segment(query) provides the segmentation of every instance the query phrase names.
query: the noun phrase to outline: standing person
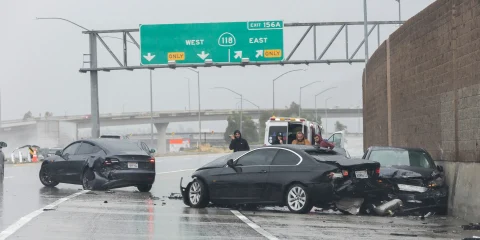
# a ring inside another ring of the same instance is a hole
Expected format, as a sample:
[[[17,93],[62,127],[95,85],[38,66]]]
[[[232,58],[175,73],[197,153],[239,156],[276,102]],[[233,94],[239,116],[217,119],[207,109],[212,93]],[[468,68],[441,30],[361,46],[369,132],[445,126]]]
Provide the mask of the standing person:
[[[333,144],[329,142],[324,140],[320,134],[316,134],[314,139],[315,141],[315,145],[318,146],[325,148],[332,149],[334,148],[334,144]]]
[[[233,152],[244,151],[249,151],[250,149],[250,148],[247,141],[244,139],[243,139],[239,130],[235,130],[234,133],[234,135],[231,135],[232,140],[231,141],[229,148],[229,149],[235,151]]]
[[[283,134],[282,133],[278,133],[277,137],[276,138],[273,142],[272,145],[284,144],[283,138]]]
[[[4,168],[5,160],[5,156],[2,150],[2,146],[0,142],[0,183],[3,183],[4,177]]]
[[[308,139],[306,139],[303,133],[299,131],[300,132],[297,132],[296,138],[292,143],[292,144],[297,145],[311,145],[311,144]]]

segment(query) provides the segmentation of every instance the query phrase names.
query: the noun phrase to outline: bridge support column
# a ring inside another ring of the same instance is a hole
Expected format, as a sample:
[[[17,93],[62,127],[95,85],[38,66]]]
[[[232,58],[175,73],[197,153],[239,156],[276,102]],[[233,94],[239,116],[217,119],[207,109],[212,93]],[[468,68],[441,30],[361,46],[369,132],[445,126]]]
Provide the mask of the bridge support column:
[[[154,124],[157,131],[157,153],[163,154],[166,153],[166,130],[169,123],[156,123]]]

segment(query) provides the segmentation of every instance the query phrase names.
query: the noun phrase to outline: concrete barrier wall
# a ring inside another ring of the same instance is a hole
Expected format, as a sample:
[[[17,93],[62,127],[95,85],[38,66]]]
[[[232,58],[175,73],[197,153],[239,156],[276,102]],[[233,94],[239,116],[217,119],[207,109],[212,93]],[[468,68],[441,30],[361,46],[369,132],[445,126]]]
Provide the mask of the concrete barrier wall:
[[[364,148],[374,145],[385,145],[419,147],[427,148],[440,165],[444,165],[450,189],[450,210],[455,215],[476,222],[480,220],[480,69],[480,0],[438,0],[409,20],[395,32],[385,42],[372,56],[366,68],[367,77],[364,83]]]

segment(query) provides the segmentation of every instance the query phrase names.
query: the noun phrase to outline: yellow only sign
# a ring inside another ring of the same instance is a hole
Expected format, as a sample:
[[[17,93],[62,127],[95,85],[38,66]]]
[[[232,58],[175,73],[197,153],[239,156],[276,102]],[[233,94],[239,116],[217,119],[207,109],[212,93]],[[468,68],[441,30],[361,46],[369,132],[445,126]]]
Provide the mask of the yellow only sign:
[[[277,58],[282,56],[282,50],[280,49],[272,49],[268,50],[264,50],[264,57],[267,58]]]
[[[169,61],[172,60],[185,60],[185,53],[183,52],[169,52],[167,56],[167,57]]]

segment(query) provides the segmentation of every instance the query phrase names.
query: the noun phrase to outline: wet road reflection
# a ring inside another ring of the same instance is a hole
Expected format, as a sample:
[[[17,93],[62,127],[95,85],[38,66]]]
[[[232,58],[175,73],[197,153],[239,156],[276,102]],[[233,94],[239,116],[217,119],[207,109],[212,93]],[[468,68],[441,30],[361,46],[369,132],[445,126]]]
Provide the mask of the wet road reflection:
[[[140,193],[134,187],[118,189],[111,191],[93,191],[76,197],[64,202],[52,211],[45,211],[17,231],[10,239],[137,239],[266,239],[261,235],[243,222],[228,209],[214,207],[202,209],[196,209],[185,206],[182,200],[167,199],[171,193],[178,193],[180,177],[184,177],[185,183],[190,180],[191,171],[158,174],[151,193]],[[394,236],[390,233],[411,233],[417,235],[417,239],[459,239],[468,235],[480,235],[473,231],[465,233],[459,227],[463,222],[450,218],[428,218],[424,221],[412,218],[398,218],[358,216],[349,216],[333,213],[314,212],[304,215],[292,214],[281,208],[263,208],[257,211],[240,211],[249,219],[268,232],[281,239],[405,239],[405,236]],[[1,228],[3,229],[27,214],[61,198],[76,192],[82,187],[74,185],[61,184],[54,188],[46,188],[38,181],[38,171],[40,164],[7,168],[8,176],[15,176],[4,183],[1,190],[0,203]],[[214,159],[217,156],[185,156],[187,157],[161,158],[156,163],[158,173],[196,168]],[[446,229],[446,233],[433,232]]]

